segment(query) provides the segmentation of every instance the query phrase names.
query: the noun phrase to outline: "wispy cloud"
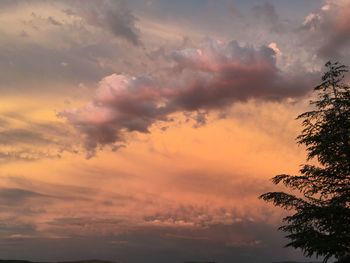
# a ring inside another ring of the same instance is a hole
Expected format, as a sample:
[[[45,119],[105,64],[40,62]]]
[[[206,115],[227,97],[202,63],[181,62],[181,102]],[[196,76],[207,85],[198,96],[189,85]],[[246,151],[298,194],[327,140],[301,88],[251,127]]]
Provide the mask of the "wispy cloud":
[[[136,25],[137,18],[127,6],[125,0],[118,0],[114,1],[110,0],[105,0],[97,2],[88,0],[89,1],[83,1],[67,1],[68,4],[72,4],[72,2],[77,14],[82,16],[88,24],[100,27],[112,33],[114,36],[123,38],[124,39],[135,45],[141,45],[140,32]]]
[[[36,121],[26,118],[20,114],[15,112],[7,112],[3,114],[3,124],[0,128],[0,143],[1,147],[0,152],[0,164],[4,164],[8,162],[24,161],[25,162],[37,161],[43,159],[49,159],[60,158],[63,152],[76,152],[78,148],[78,145],[74,145],[73,141],[74,133],[67,125],[54,121]]]

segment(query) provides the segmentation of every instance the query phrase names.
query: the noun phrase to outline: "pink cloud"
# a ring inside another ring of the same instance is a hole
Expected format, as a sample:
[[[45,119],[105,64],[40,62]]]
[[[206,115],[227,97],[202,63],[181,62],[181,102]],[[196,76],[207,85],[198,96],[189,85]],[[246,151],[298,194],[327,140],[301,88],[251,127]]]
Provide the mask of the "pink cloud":
[[[125,133],[134,131],[148,133],[151,125],[159,121],[171,121],[170,114],[178,112],[194,112],[214,110],[222,110],[235,102],[256,99],[265,101],[272,100],[280,101],[287,98],[302,96],[309,91],[310,84],[309,77],[303,77],[280,71],[276,65],[275,51],[266,45],[259,48],[247,45],[240,45],[236,42],[222,43],[214,41],[209,41],[198,48],[191,48],[175,51],[170,55],[174,64],[173,73],[165,82],[144,76],[133,77],[121,74],[113,74],[102,79],[98,85],[94,99],[84,107],[76,109],[68,109],[58,114],[66,119],[85,135],[85,147],[88,151],[88,155],[92,156],[95,152],[96,147],[111,144],[120,143],[123,139]]]

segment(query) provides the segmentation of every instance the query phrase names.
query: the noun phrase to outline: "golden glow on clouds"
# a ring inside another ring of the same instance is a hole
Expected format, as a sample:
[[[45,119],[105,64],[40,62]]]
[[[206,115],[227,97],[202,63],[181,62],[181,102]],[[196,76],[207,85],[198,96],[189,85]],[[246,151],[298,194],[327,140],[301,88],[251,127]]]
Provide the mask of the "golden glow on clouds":
[[[68,247],[76,237],[80,242],[113,237],[109,245],[122,249],[138,245],[154,256],[158,247],[150,241],[155,237],[176,252],[189,243],[201,246],[198,253],[205,251],[208,243],[231,249],[224,255],[233,255],[231,248],[255,247],[273,250],[273,242],[280,237],[273,231],[279,223],[283,212],[259,200],[258,196],[274,187],[268,179],[279,173],[296,173],[305,159],[305,151],[294,142],[301,126],[294,118],[306,110],[310,83],[322,64],[316,54],[318,34],[329,36],[312,28],[314,21],[304,30],[316,33],[306,48],[304,32],[293,30],[302,26],[292,19],[279,17],[273,5],[260,6],[258,16],[241,9],[232,17],[223,6],[216,10],[217,1],[190,7],[195,1],[181,1],[175,4],[184,14],[162,12],[168,7],[155,0],[146,8],[142,1],[124,1],[137,6],[139,10],[130,10],[118,1],[103,1],[104,5],[99,5],[94,1],[42,1],[0,2],[0,38],[0,137],[0,247],[9,240],[15,252],[23,240],[65,240]],[[108,82],[102,89],[104,96],[94,95],[100,81],[111,76],[130,76],[130,85],[125,85],[125,93],[118,91],[119,83]],[[86,159],[87,139],[91,139],[92,158]],[[61,113],[72,110],[70,123]],[[114,112],[109,118],[97,118],[109,111]],[[79,119],[74,111],[80,109],[85,118]],[[84,111],[86,105],[102,111]],[[209,114],[206,123],[201,117],[202,111]],[[329,6],[319,14],[326,15],[333,7]],[[347,29],[345,16],[339,29]],[[188,18],[189,10],[196,10]],[[31,250],[28,244],[21,248]],[[274,14],[273,25],[269,16]],[[132,237],[123,239],[127,233]]]
[[[152,128],[150,134],[143,135],[136,133],[130,134],[126,147],[113,152],[109,150],[99,151],[97,157],[87,160],[80,155],[63,152],[60,158],[50,158],[32,162],[24,161],[10,162],[1,164],[1,187],[25,189],[53,197],[46,202],[37,205],[46,211],[35,216],[23,216],[23,220],[38,224],[43,235],[57,235],[56,231],[62,231],[62,235],[70,233],[92,235],[105,231],[119,232],[136,226],[153,225],[196,227],[206,224],[232,222],[246,218],[253,220],[263,220],[273,223],[279,220],[279,211],[269,210],[268,217],[266,213],[267,206],[257,199],[258,194],[270,189],[269,178],[280,172],[293,173],[304,158],[303,150],[296,147],[293,139],[297,133],[297,124],[293,119],[301,105],[270,103],[264,104],[251,102],[247,104],[237,104],[223,120],[211,115],[207,125],[196,128],[181,115],[174,115],[176,121],[168,124],[166,131],[159,129],[165,125],[157,122]],[[60,104],[59,99],[39,100],[26,97],[23,101],[13,98],[12,103],[2,104],[1,113],[21,110],[23,118],[30,122],[57,121],[52,105]],[[74,218],[99,218],[104,220],[119,219],[125,223],[111,225],[107,223],[92,229],[76,227],[68,230],[52,222],[65,217]],[[181,207],[193,207],[197,211],[194,215],[175,212]],[[219,210],[226,209],[224,213]]]

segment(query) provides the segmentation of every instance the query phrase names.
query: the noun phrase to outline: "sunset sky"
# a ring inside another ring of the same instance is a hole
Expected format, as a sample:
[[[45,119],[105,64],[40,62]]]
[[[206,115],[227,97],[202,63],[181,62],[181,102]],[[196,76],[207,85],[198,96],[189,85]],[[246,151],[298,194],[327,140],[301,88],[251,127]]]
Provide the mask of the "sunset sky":
[[[295,117],[309,108],[312,87],[319,84],[325,61],[337,60],[350,66],[350,0],[114,0],[0,0],[0,258],[49,261],[99,258],[129,263],[160,262],[174,263],[195,260],[214,260],[223,263],[268,263],[287,260],[306,260],[299,251],[282,248],[288,242],[277,229],[285,212],[258,199],[259,195],[268,191],[283,189],[272,185],[270,178],[279,173],[296,174],[306,155],[303,147],[296,145],[295,138],[302,128]]]

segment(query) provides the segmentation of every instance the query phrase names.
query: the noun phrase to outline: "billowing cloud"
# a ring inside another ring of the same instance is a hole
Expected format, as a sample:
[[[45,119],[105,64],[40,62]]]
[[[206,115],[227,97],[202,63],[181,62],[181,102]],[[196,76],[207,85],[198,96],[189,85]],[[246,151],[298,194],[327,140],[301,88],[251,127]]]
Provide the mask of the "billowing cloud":
[[[327,0],[321,8],[316,12],[310,13],[305,19],[303,23],[303,28],[308,30],[309,33],[316,43],[318,41],[320,46],[318,50],[320,56],[327,59],[331,59],[338,58],[349,44],[350,38],[350,2],[347,0]]]
[[[190,77],[187,84],[183,87],[179,88],[171,103],[178,105],[183,109],[188,110],[196,110],[204,108],[222,108],[236,101],[246,101],[250,99],[277,100],[305,95],[308,90],[306,78],[281,71],[277,68],[276,63],[275,51],[271,48],[266,46],[262,46],[257,49],[249,45],[243,46],[234,41],[225,45],[213,42],[211,42],[200,49],[187,49],[174,53],[174,58],[177,63],[177,67],[183,70],[193,70],[195,74]]]
[[[85,146],[92,154],[98,145],[113,144],[111,143],[122,141],[123,132],[130,131],[148,132],[149,126],[156,121],[161,120],[167,120],[166,115],[168,109],[160,104],[163,98],[162,93],[149,78],[143,77],[132,77],[124,75],[113,74],[104,78],[99,84],[96,92],[95,99],[84,108],[67,110],[60,113],[60,116],[66,117],[70,122],[86,135],[86,141]]]
[[[171,121],[170,114],[178,112],[201,112],[198,119],[201,124],[205,123],[205,118],[202,111],[221,110],[235,102],[246,101],[253,99],[265,101],[274,100],[278,101],[288,98],[293,98],[303,96],[308,92],[310,85],[309,77],[290,73],[282,72],[276,65],[275,51],[271,47],[263,46],[257,48],[247,45],[240,45],[234,41],[227,44],[214,41],[209,41],[198,48],[188,48],[172,52],[169,56],[174,66],[169,77],[165,80],[158,80],[143,76],[133,77],[121,74],[114,74],[106,77],[100,81],[94,98],[89,104],[82,108],[68,109],[58,114],[66,119],[85,135],[85,146],[91,156],[95,151],[96,147],[121,142],[125,132],[135,131],[147,133],[151,125],[158,121]]]

